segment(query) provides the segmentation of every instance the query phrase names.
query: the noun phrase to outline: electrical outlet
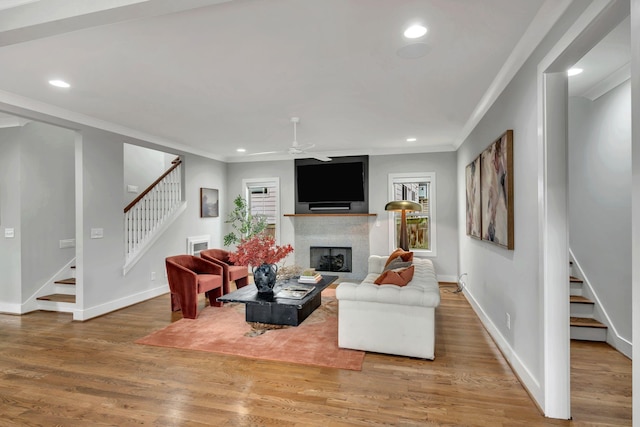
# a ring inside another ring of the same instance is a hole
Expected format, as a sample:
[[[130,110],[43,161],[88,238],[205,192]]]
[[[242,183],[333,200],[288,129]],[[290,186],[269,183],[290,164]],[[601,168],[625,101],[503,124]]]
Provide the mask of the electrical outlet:
[[[511,330],[511,317],[509,313],[506,313],[506,323],[507,329]]]
[[[156,278],[156,274],[155,272],[151,272],[151,279],[153,282]]]

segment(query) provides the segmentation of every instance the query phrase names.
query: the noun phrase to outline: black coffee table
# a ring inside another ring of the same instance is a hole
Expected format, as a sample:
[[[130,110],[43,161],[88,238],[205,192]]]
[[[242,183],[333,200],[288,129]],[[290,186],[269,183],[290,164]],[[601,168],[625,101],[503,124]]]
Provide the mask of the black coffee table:
[[[291,285],[297,285],[297,279],[279,282],[275,285],[273,294],[264,295],[258,293],[255,285],[250,284],[216,299],[220,302],[237,302],[246,304],[246,321],[280,325],[298,326],[303,321],[321,304],[321,291],[337,280],[338,276],[323,275],[322,280],[315,284],[302,284],[313,288],[310,293],[300,299],[294,299],[277,297],[280,290]]]

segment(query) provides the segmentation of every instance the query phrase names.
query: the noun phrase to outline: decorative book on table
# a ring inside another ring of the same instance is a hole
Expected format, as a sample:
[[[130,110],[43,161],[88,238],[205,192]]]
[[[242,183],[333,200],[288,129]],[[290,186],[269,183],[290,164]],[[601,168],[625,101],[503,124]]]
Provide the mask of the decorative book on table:
[[[317,272],[316,272],[315,268],[306,268],[306,269],[302,271],[298,279],[299,284],[300,283],[308,283],[313,284],[318,283],[321,279],[322,281],[322,276]]]
[[[308,295],[315,287],[311,285],[303,284],[290,284],[282,287],[276,294],[276,298],[301,299]]]

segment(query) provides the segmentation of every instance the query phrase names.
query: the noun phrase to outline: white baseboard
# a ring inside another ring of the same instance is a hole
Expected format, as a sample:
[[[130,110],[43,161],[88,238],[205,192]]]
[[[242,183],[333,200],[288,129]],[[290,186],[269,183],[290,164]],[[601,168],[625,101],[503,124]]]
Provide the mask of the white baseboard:
[[[21,304],[11,303],[6,303],[0,302],[0,313],[13,314],[23,314],[22,310],[22,306]]]
[[[522,384],[540,408],[544,408],[544,394],[539,381],[534,377],[526,366],[520,359],[517,354],[484,311],[473,296],[469,289],[465,288],[463,292],[478,317],[498,347],[516,375]]]
[[[73,320],[84,321],[124,308],[156,297],[165,294],[169,292],[168,284],[163,284],[165,285],[136,294],[95,306],[87,309],[79,310],[75,310],[73,314]]]
[[[458,279],[458,277],[457,276],[445,275],[437,275],[437,278],[438,282],[446,282],[457,283]]]

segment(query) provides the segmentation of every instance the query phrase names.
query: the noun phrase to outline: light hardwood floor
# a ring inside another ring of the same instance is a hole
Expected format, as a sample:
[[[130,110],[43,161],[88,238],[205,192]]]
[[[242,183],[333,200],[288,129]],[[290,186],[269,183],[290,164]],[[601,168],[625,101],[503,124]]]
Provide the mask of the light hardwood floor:
[[[73,322],[68,314],[37,312],[22,316],[0,315],[0,426],[81,426],[88,425],[211,426],[365,426],[388,425],[415,426],[526,426],[631,425],[631,361],[604,344],[572,343],[573,421],[550,420],[543,417],[514,375],[462,295],[452,293],[453,287],[442,286],[442,305],[437,311],[436,361],[367,353],[361,372],[260,361],[201,352],[154,347],[134,344],[134,340],[166,325],[172,321],[167,295],[83,323]]]

